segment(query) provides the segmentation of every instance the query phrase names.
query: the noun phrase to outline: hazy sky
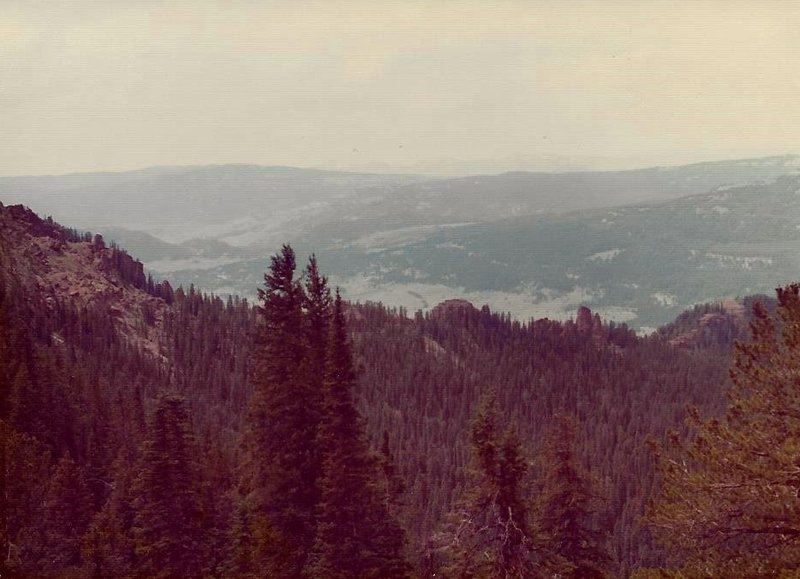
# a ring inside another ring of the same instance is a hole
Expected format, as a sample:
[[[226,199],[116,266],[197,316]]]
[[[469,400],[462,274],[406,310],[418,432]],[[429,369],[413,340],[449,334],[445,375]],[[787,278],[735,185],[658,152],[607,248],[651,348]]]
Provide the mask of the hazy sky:
[[[162,164],[248,163],[345,168],[461,171],[575,167],[615,167],[800,152],[800,2],[739,1],[557,1],[491,2],[487,1],[253,2],[44,1],[0,2],[0,175],[127,169]]]

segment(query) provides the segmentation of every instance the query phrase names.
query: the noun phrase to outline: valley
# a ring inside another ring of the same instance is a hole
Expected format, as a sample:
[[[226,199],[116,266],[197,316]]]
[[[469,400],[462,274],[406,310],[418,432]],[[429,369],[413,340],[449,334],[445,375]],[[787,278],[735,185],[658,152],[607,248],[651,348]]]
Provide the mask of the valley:
[[[583,304],[643,332],[651,331],[693,304],[763,292],[797,277],[799,264],[792,249],[800,237],[799,158],[786,156],[617,172],[555,173],[509,173],[500,175],[437,179],[418,176],[352,174],[284,168],[229,166],[150,169],[131,173],[0,179],[0,197],[27,204],[58,219],[96,230],[138,255],[152,273],[222,295],[231,294],[253,297],[262,277],[264,258],[286,239],[301,251],[314,252],[328,264],[330,276],[348,299],[426,311],[447,297],[459,297],[506,312],[521,320],[544,317],[567,320]]]

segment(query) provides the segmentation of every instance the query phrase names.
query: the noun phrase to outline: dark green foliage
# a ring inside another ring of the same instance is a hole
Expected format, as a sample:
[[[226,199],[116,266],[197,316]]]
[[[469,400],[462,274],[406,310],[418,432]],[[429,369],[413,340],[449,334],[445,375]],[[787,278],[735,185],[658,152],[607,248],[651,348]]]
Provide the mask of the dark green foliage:
[[[322,402],[323,382],[325,374],[326,355],[329,339],[332,301],[326,278],[320,274],[315,256],[311,255],[305,273],[305,296],[304,305],[306,342],[308,350],[307,355],[307,378],[311,383],[310,394],[317,395],[318,399],[313,402],[312,406],[321,407]]]
[[[323,452],[323,470],[320,482],[321,496],[315,545],[307,573],[310,577],[338,579],[375,578],[396,578],[408,576],[409,570],[402,557],[404,542],[403,532],[392,518],[387,502],[382,498],[377,459],[368,450],[362,420],[353,402],[353,391],[356,382],[341,298],[337,293],[334,306],[325,376],[325,393],[324,414],[320,434],[320,442]]]
[[[660,437],[669,428],[681,423],[687,399],[712,412],[720,408],[725,377],[726,354],[715,351],[688,352],[668,346],[659,337],[639,338],[620,327],[600,326],[581,334],[575,324],[541,320],[524,325],[485,309],[466,308],[438,311],[409,320],[375,305],[357,308],[351,320],[354,347],[359,365],[365,369],[362,390],[372,439],[377,446],[383,429],[391,432],[400,472],[408,482],[407,517],[412,554],[425,553],[426,543],[465,488],[464,469],[469,465],[469,425],[476,401],[485,390],[485,384],[496,384],[499,412],[518,424],[520,437],[533,455],[537,455],[551,416],[558,413],[574,414],[579,423],[575,453],[581,464],[589,464],[610,495],[609,518],[603,524],[611,534],[611,552],[620,565],[620,575],[641,564],[659,564],[663,555],[639,521],[653,485],[653,461],[643,441],[648,434]]]
[[[515,428],[509,427],[501,433],[495,392],[491,391],[481,401],[472,425],[471,440],[474,459],[473,486],[468,491],[462,506],[453,513],[449,528],[439,539],[439,552],[443,559],[441,571],[445,577],[472,578],[527,578],[543,576],[537,561],[540,556],[530,517],[530,490],[525,482],[528,466]]]
[[[253,548],[249,554],[235,553],[234,559],[251,561],[239,572],[264,571],[273,576],[297,577],[301,575],[313,543],[316,525],[315,512],[319,497],[317,483],[320,465],[317,445],[320,392],[314,392],[314,384],[308,380],[308,352],[303,311],[305,296],[301,283],[294,277],[296,264],[293,250],[285,245],[281,252],[273,257],[270,270],[265,276],[265,288],[259,290],[261,320],[262,324],[253,380],[255,389],[250,406],[245,437],[247,461],[244,465],[240,495],[247,514],[248,528],[241,530],[250,534]]]
[[[111,491],[100,512],[96,514],[89,529],[83,538],[83,556],[86,574],[95,579],[110,577],[124,577],[132,574],[137,562],[133,534],[134,517],[135,513],[131,495],[134,470],[130,459],[123,454],[115,462],[110,472],[114,475]]]
[[[228,524],[229,532],[227,557],[223,564],[224,575],[246,578],[255,578],[259,576],[254,560],[257,553],[257,548],[265,543],[268,538],[258,535],[260,530],[255,523],[258,519],[254,506],[250,500],[252,492],[250,496],[237,496]]]
[[[43,540],[41,525],[44,520],[42,507],[47,491],[48,469],[49,458],[47,450],[33,437],[18,432],[0,419],[0,575],[30,574],[37,569]]]
[[[132,529],[138,568],[148,577],[176,578],[183,577],[200,577],[206,574],[205,565],[207,558],[204,542],[207,515],[201,503],[200,477],[195,461],[196,451],[183,398],[168,393],[159,397],[154,415],[141,451],[138,466],[139,476],[133,481],[132,504],[135,512]]]
[[[243,300],[205,296],[193,288],[173,290],[171,306],[154,279],[147,316],[154,325],[124,326],[119,317],[125,306],[113,294],[88,303],[37,285],[34,252],[59,239],[10,234],[5,220],[0,228],[0,265],[6,289],[0,301],[0,417],[4,424],[5,464],[1,565],[31,575],[37,571],[45,539],[43,511],[49,476],[62,457],[69,456],[82,471],[90,493],[92,522],[84,537],[81,558],[86,576],[115,577],[144,570],[135,550],[132,486],[148,434],[145,422],[160,389],[181,392],[197,439],[190,456],[196,461],[196,494],[205,516],[204,552],[214,559],[203,564],[211,576],[264,576],[268,558],[295,552],[291,568],[314,549],[320,489],[306,482],[320,479],[319,427],[308,427],[323,416],[317,406],[320,356],[310,354],[321,324],[309,322],[323,292],[315,294],[308,269],[304,284],[293,278],[268,301],[277,307],[267,316],[266,299],[258,312]],[[592,522],[610,534],[610,548],[620,577],[637,567],[664,565],[665,552],[638,522],[654,486],[653,461],[641,441],[680,426],[686,400],[712,414],[723,408],[728,335],[717,341],[712,334],[692,352],[672,348],[661,335],[641,339],[622,326],[594,323],[590,333],[573,324],[544,320],[524,324],[485,309],[463,308],[412,317],[373,304],[344,307],[357,377],[352,386],[352,404],[362,418],[366,447],[381,448],[384,431],[392,441],[375,461],[372,484],[384,510],[407,526],[409,559],[420,569],[426,544],[468,486],[471,414],[486,384],[496,384],[498,415],[519,425],[518,439],[533,456],[541,455],[545,429],[555,413],[576,415],[574,453],[577,464],[591,469],[609,495],[608,518],[593,515]],[[111,277],[126,293],[131,287],[108,262],[85,273]],[[280,534],[275,522],[301,522]],[[538,500],[538,492],[524,492],[522,501]],[[89,244],[82,236],[59,250],[69,253],[71,243]],[[496,447],[501,456],[504,438],[501,427]],[[233,553],[222,571],[218,560]],[[516,448],[508,441],[509,465]],[[292,536],[290,549],[283,551],[285,537]],[[381,534],[391,544],[396,534]],[[288,508],[287,497],[301,506]]]
[[[689,419],[692,431],[688,437],[673,433],[671,448],[664,450],[657,446],[661,487],[650,513],[649,521],[674,554],[676,563],[690,572],[729,576],[734,573],[744,576],[779,576],[780,570],[800,568],[800,480],[798,476],[800,447],[800,284],[778,290],[777,316],[773,316],[760,304],[755,305],[751,342],[737,344],[734,362],[731,368],[732,385],[727,411],[722,418],[701,419],[698,409],[691,409]]]
[[[261,297],[260,311],[264,324],[254,378],[256,388],[251,405],[246,436],[247,462],[244,467],[238,503],[233,518],[231,570],[240,574],[257,574],[263,569],[276,576],[351,577],[402,577],[408,572],[402,558],[403,534],[380,499],[377,462],[369,452],[361,420],[352,398],[355,379],[341,299],[337,299],[334,313],[326,280],[319,272],[313,255],[306,270],[305,288],[294,278],[295,260],[292,249],[286,246],[273,259]]]
[[[66,454],[57,464],[51,477],[43,507],[43,516],[44,542],[41,566],[45,572],[57,572],[64,569],[81,567],[81,537],[88,527],[92,513],[91,498],[82,468]]]
[[[398,471],[395,458],[390,446],[389,433],[384,430],[382,437],[380,452],[378,456],[378,463],[382,476],[380,479],[380,484],[382,500],[387,510],[392,517],[398,517],[401,513],[403,505],[403,497],[406,490],[406,482]]]
[[[171,386],[189,392],[187,403],[199,411],[199,432],[204,444],[189,451],[194,462],[204,450],[203,472],[222,489],[231,487],[230,463],[242,408],[230,399],[247,400],[246,364],[255,313],[243,299],[225,301],[195,293],[176,301],[163,322],[163,360],[139,349],[137,337],[123,334],[113,311],[119,304],[104,299],[85,305],[37,290],[25,280],[31,266],[25,255],[8,251],[8,247],[24,246],[25,238],[4,222],[0,228],[0,418],[3,422],[3,463],[0,546],[0,573],[59,574],[74,566],[59,553],[68,543],[71,560],[82,542],[80,576],[123,577],[136,568],[132,529],[131,482],[137,471],[135,455],[145,436],[145,407],[150,405],[158,389]],[[73,458],[86,483],[91,526],[78,544],[74,526],[48,527],[45,507],[58,517],[60,509],[83,504],[70,498],[59,503],[58,495],[68,496],[72,487],[48,485],[57,463],[51,466],[49,456]],[[227,520],[223,492],[214,504],[216,531],[207,552],[220,559],[221,519]],[[102,275],[116,276],[112,262],[101,262]],[[58,243],[58,230],[45,223],[42,229]],[[61,570],[51,563],[56,555],[64,562]],[[123,289],[127,285],[117,276],[115,283]],[[154,285],[156,291],[170,287],[164,283]],[[209,437],[216,441],[206,454]],[[67,535],[67,542],[58,539],[58,532]],[[76,243],[92,242],[82,236]],[[227,427],[229,435],[219,435]]]
[[[585,579],[605,577],[609,571],[611,558],[607,551],[608,533],[599,529],[598,512],[602,505],[602,501],[589,474],[582,469],[575,454],[576,446],[577,426],[573,418],[565,416],[554,417],[541,457],[540,491],[537,498],[536,519],[541,535],[542,544],[545,551],[546,565],[550,573],[566,578]]]

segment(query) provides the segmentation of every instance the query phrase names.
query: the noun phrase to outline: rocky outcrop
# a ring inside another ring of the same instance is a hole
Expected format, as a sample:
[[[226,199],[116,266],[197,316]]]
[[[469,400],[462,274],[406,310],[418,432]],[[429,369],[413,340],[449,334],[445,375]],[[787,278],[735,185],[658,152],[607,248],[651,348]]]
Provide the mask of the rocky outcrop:
[[[609,334],[608,327],[604,325],[598,313],[594,313],[586,306],[580,306],[577,311],[574,322],[574,328],[577,333],[588,337],[598,346],[608,345],[609,341]]]
[[[64,230],[60,226],[49,219],[43,219],[27,207],[20,205],[14,205],[5,207],[0,204],[0,213],[5,219],[7,226],[9,221],[17,224],[26,230],[31,236],[38,237],[46,237],[54,239],[58,241],[63,241],[67,238]]]
[[[165,301],[146,292],[146,280],[142,263],[116,248],[107,248],[101,236],[85,236],[66,230],[51,220],[42,219],[28,208],[19,205],[7,207],[0,205],[0,247],[2,259],[0,266],[6,268],[30,295],[32,301],[41,303],[42,307],[54,308],[56,303],[68,301],[80,307],[105,309],[115,322],[116,329],[123,338],[160,357],[160,338],[167,305]]]
[[[575,322],[577,329],[580,333],[590,334],[593,332],[594,324],[594,318],[590,309],[585,306],[580,306],[577,312]]]
[[[713,311],[702,314],[697,320],[693,327],[668,340],[669,344],[675,347],[690,349],[706,346],[710,343],[729,343],[746,328],[748,321],[747,310],[743,304],[733,299],[724,299],[719,304],[717,311]]]
[[[431,311],[431,317],[436,318],[446,318],[455,314],[474,313],[479,311],[470,301],[463,299],[450,299],[442,302],[436,306]]]

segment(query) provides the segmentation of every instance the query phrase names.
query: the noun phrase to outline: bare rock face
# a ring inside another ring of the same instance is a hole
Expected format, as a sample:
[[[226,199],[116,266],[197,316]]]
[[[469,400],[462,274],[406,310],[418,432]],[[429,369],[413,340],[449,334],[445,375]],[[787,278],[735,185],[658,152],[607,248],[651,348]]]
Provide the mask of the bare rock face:
[[[105,243],[103,238],[101,234],[95,234],[93,240],[93,247],[97,250],[102,250],[106,248]]]
[[[609,346],[609,328],[605,326],[599,314],[592,312],[587,306],[579,306],[574,323],[574,327],[578,334],[588,337],[598,348]]]
[[[23,205],[15,205],[4,207],[0,204],[0,208],[7,217],[25,228],[32,236],[39,237],[46,237],[61,241],[65,239],[64,231],[51,220],[44,220],[31,210]]]
[[[747,311],[744,305],[735,299],[728,298],[722,300],[720,303],[725,312],[737,319],[743,322],[746,322],[747,316]]]
[[[594,324],[594,317],[590,309],[585,306],[581,306],[578,310],[575,323],[579,332],[581,333],[590,334],[593,332]]]
[[[477,308],[470,302],[464,299],[450,299],[440,303],[431,310],[431,317],[436,318],[445,318],[455,314],[456,315],[460,314],[478,312]]]
[[[744,305],[736,300],[728,298],[719,302],[722,312],[712,312],[703,314],[697,321],[695,327],[669,340],[670,345],[681,348],[690,349],[701,346],[704,342],[712,338],[716,335],[728,335],[733,332],[739,332],[748,326],[747,311]]]
[[[157,356],[160,355],[160,335],[167,307],[166,302],[143,291],[146,280],[142,263],[123,252],[107,247],[101,236],[97,235],[90,241],[75,240],[67,234],[66,230],[49,219],[42,219],[29,209],[20,205],[6,207],[0,204],[0,253],[4,258],[0,266],[9,268],[34,299],[40,300],[44,307],[51,308],[59,301],[69,301],[80,307],[104,309],[111,315],[120,336]],[[150,327],[143,330],[142,313],[144,307],[153,312]]]

